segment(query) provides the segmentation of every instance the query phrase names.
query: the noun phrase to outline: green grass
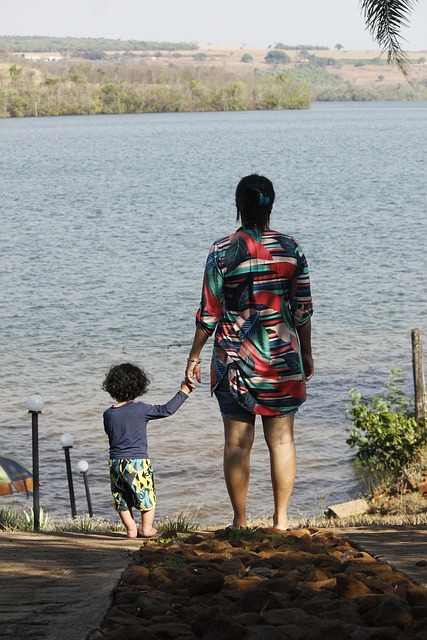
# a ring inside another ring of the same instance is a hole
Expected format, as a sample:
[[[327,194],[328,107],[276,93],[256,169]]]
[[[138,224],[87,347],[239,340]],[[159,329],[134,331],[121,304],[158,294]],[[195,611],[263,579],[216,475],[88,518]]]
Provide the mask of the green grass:
[[[0,510],[0,530],[7,531],[32,531],[34,528],[34,518],[33,509],[20,511],[6,507],[2,507]],[[45,531],[51,531],[56,528],[54,522],[47,513],[44,513],[43,509],[40,509],[40,516],[39,518],[40,530]]]
[[[200,526],[196,518],[197,516],[193,517],[183,513],[181,513],[176,516],[168,518],[162,522],[157,527],[159,532],[168,534],[166,536],[175,535],[175,536],[179,533],[191,533],[200,529]]]

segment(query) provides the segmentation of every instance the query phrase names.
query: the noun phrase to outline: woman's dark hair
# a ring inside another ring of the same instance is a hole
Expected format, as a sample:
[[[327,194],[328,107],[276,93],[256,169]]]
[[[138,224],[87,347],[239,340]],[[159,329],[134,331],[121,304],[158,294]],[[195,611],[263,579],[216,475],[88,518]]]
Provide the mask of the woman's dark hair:
[[[241,179],[236,189],[236,201],[237,215],[236,220],[241,220],[243,225],[251,223],[255,223],[259,229],[263,229],[268,226],[272,207],[275,197],[273,185],[270,180],[257,174],[252,174]]]
[[[143,369],[130,363],[123,363],[123,364],[112,366],[106,375],[102,387],[103,390],[107,392],[118,402],[123,402],[128,400],[132,400],[144,394],[150,382]]]

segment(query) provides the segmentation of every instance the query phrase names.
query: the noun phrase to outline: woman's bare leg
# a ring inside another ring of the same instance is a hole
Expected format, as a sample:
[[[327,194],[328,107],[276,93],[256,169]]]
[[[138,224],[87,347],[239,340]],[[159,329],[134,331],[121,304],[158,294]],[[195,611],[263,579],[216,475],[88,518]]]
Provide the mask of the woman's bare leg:
[[[281,418],[263,416],[263,426],[265,439],[270,453],[270,465],[272,486],[274,499],[275,511],[273,517],[273,527],[284,530],[288,527],[287,508],[293,490],[296,473],[296,452],[293,434],[294,416],[280,417]]]
[[[250,423],[233,419],[223,418],[225,439],[224,448],[224,475],[227,488],[234,513],[233,523],[233,527],[237,528],[246,526],[246,502],[249,483],[250,471],[250,454],[254,438],[254,429],[255,415],[254,420]]]

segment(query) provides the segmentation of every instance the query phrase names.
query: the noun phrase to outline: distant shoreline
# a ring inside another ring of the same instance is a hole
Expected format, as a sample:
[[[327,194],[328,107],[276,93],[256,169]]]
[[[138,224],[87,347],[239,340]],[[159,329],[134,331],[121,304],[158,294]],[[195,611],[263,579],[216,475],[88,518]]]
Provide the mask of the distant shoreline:
[[[93,49],[61,50],[61,39],[56,39],[57,50],[6,52],[0,36],[0,117],[142,113],[307,109],[313,101],[336,101],[427,100],[427,52],[413,52],[410,56],[410,83],[396,66],[387,64],[386,57],[377,51],[348,51],[344,49],[289,49],[285,46],[262,49],[211,45],[182,49],[142,49],[102,50],[103,41],[94,39],[89,42]]]

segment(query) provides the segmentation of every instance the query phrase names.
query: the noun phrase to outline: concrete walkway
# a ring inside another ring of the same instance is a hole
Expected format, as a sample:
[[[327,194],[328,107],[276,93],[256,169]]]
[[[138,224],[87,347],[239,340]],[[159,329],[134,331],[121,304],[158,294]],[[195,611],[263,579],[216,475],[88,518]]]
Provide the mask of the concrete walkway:
[[[66,533],[2,533],[0,535],[0,638],[11,640],[16,638],[52,640],[84,640],[90,631],[98,628],[110,605],[110,593],[119,580],[121,574],[131,561],[131,553],[141,547],[141,539],[128,539],[118,534],[105,535]]]
[[[336,535],[347,537],[352,543],[382,562],[386,562],[396,569],[403,571],[416,583],[423,586],[427,586],[427,526],[395,526],[371,527],[363,527],[340,529],[333,529]]]
[[[66,533],[0,533],[0,620],[0,638],[36,640],[84,640],[98,636],[96,632],[110,605],[110,593],[118,582],[121,574],[131,561],[131,553],[140,548],[143,543],[141,539],[129,540],[118,534],[105,535]],[[355,546],[405,572],[416,583],[427,586],[427,526],[419,527],[369,527],[346,529],[333,529],[335,534],[349,539]]]

